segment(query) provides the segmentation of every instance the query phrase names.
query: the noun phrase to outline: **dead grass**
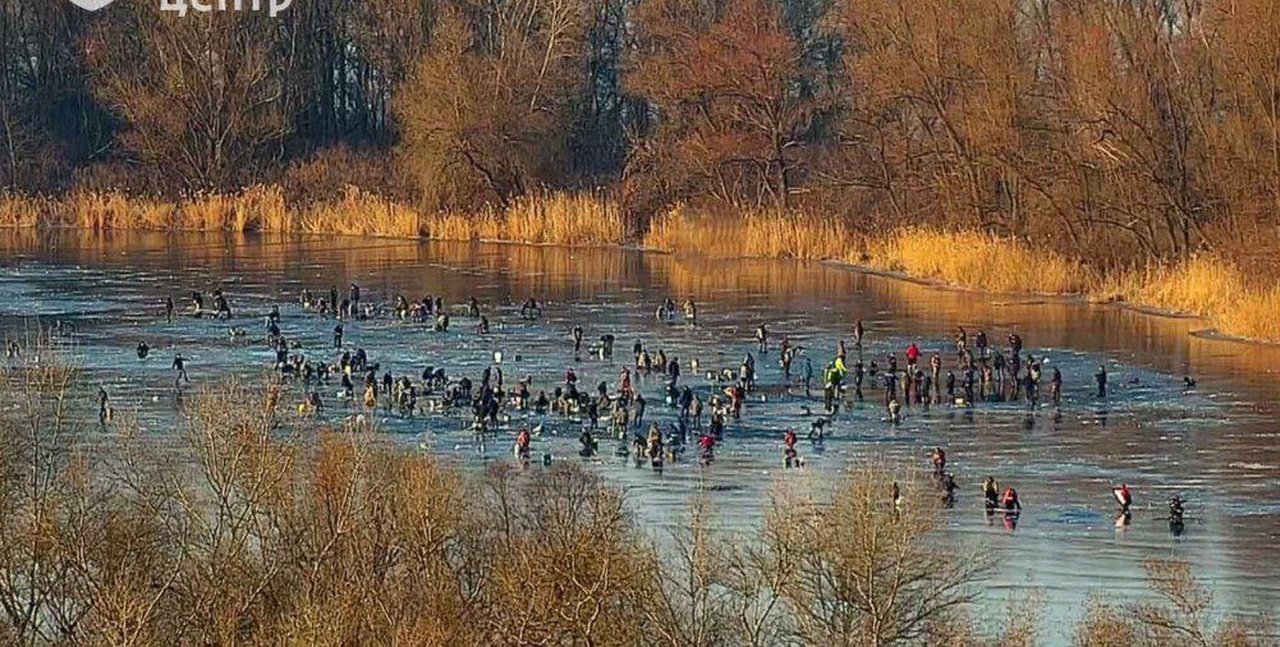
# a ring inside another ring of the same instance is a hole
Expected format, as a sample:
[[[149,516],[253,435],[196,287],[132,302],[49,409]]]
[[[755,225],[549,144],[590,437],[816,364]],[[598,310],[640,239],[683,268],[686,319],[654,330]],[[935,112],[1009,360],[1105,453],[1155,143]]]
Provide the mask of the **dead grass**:
[[[1244,279],[1234,268],[1219,259],[1208,256],[1197,256],[1175,265],[1152,267],[1115,276],[1109,281],[1099,286],[1099,295],[1111,299],[1137,302],[1156,308],[1208,317],[1224,312],[1239,301],[1239,295],[1247,291]]]
[[[750,211],[731,216],[696,213],[682,205],[655,219],[643,241],[645,248],[680,253],[697,253],[712,258],[789,258],[811,260],[842,259],[858,247],[858,238],[843,220],[802,213],[781,213],[774,211]]]
[[[1156,267],[1117,276],[1099,285],[1097,291],[1100,296],[1173,312],[1193,314],[1209,319],[1222,334],[1254,340],[1280,341],[1280,289],[1259,286],[1227,260],[1211,255],[1200,255],[1171,266]]]
[[[59,199],[0,194],[0,226],[22,228],[43,226],[76,227],[98,231],[123,230],[187,230],[248,232],[259,231],[452,240],[478,240],[544,244],[592,246],[625,244],[627,238],[625,221],[617,204],[597,194],[551,193],[526,196],[503,210],[490,208],[474,213],[448,213],[429,216],[404,203],[349,185],[339,197],[295,207],[286,204],[285,192],[279,185],[259,185],[234,194],[203,194],[175,203],[131,196],[121,192],[80,191]]]
[[[1100,273],[1056,252],[1040,249],[1017,239],[976,232],[910,228],[865,237],[838,219],[805,214],[782,214],[775,212],[746,212],[738,216],[710,215],[679,206],[655,220],[643,241],[645,248],[714,259],[761,257],[843,261],[958,286],[997,292],[1086,295],[1099,300],[1119,300],[1163,310],[1197,315],[1208,319],[1223,334],[1255,340],[1280,341],[1280,288],[1258,287],[1228,261],[1210,256],[1198,256],[1176,265],[1126,273]]]
[[[279,231],[289,229],[282,190],[275,186],[252,186],[237,194],[210,194],[181,202],[167,228],[160,222],[146,228],[213,231],[221,230],[238,232],[261,231]]]
[[[53,201],[44,198],[24,196],[7,192],[0,193],[0,226],[10,228],[27,228],[37,226],[49,220],[53,209]]]
[[[264,229],[263,223],[283,212],[283,200],[278,189],[271,187],[252,187],[238,194],[230,195],[215,194],[198,196],[176,203],[129,196],[121,192],[79,191],[60,199],[34,198],[10,195],[0,196],[0,227],[74,227],[98,231],[127,230],[205,230],[256,231]]]
[[[869,263],[877,268],[903,272],[914,277],[937,280],[948,284],[999,292],[1077,294],[1089,290],[1091,273],[1077,262],[1050,251],[1036,249],[1020,240],[976,232],[961,232],[908,228],[871,240],[868,246]]]
[[[339,200],[311,206],[299,213],[284,211],[280,217],[281,227],[278,231],[300,232],[304,233],[405,238],[418,238],[422,233],[422,217],[417,211],[397,202],[359,189],[352,186],[346,189]]]
[[[732,217],[697,214],[680,207],[657,219],[643,242],[647,248],[672,252],[694,252],[713,258],[763,257],[846,261],[957,285],[1001,292],[1080,293],[1088,288],[1088,275],[1079,264],[1057,254],[1036,249],[1015,239],[974,232],[957,232],[910,228],[873,236],[860,235],[842,219],[808,214],[786,214],[773,211],[748,212]]]
[[[427,237],[438,240],[493,241],[572,246],[593,246],[620,245],[627,242],[627,229],[621,210],[615,202],[595,194],[549,193],[521,197],[504,210],[488,209],[478,213],[443,213],[426,218],[424,232]]]

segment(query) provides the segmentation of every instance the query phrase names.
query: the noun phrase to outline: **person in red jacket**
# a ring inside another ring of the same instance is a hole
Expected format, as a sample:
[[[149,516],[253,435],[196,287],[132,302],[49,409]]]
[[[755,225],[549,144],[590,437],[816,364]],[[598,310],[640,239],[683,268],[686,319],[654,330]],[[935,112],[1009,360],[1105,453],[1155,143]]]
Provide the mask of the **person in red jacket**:
[[[516,450],[517,458],[524,462],[528,462],[530,454],[530,448],[531,438],[528,428],[522,428],[517,436],[516,443]]]
[[[1021,509],[1019,498],[1014,488],[1008,487],[1005,491],[1001,499],[1002,506],[1004,507],[1006,514],[1012,514],[1019,513]]]
[[[744,397],[745,399],[745,389],[741,382],[738,382],[733,385],[725,389],[725,393],[730,399],[730,406],[733,417],[736,419],[740,418]]]
[[[1120,508],[1120,512],[1125,515],[1129,514],[1133,499],[1130,490],[1126,484],[1123,483],[1118,487],[1113,488],[1112,492]]]
[[[704,433],[700,438],[699,442],[701,453],[700,459],[704,465],[708,464],[712,461],[716,442],[714,435],[710,433]]]
[[[620,377],[620,394],[624,402],[630,402],[632,395],[632,386],[631,373],[629,368],[624,367],[621,372]]]
[[[917,345],[913,341],[906,350],[906,354],[908,369],[909,372],[914,372],[921,353]]]

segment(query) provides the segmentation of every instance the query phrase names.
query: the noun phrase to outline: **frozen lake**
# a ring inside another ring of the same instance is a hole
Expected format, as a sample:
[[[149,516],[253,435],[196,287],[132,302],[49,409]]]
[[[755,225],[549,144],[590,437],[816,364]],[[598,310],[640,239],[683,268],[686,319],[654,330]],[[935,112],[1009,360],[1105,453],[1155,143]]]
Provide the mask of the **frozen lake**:
[[[650,528],[675,523],[691,493],[711,485],[713,502],[730,524],[758,521],[764,496],[775,478],[795,478],[781,468],[781,434],[788,426],[803,434],[821,405],[821,370],[858,318],[867,324],[864,358],[880,362],[916,341],[926,357],[941,352],[945,369],[955,368],[954,327],[987,331],[994,346],[1004,347],[1008,332],[1020,333],[1029,352],[1064,374],[1064,403],[1031,411],[1021,404],[980,404],[973,409],[908,407],[899,426],[885,423],[879,388],[868,388],[866,401],[840,410],[821,448],[800,441],[809,476],[835,471],[855,460],[904,457],[926,469],[930,448],[942,445],[960,488],[949,526],[995,553],[1001,563],[990,594],[997,601],[1037,588],[1044,592],[1049,619],[1075,620],[1091,591],[1127,599],[1143,589],[1142,559],[1172,556],[1192,561],[1220,603],[1264,610],[1280,606],[1280,450],[1276,422],[1280,349],[1206,339],[1192,334],[1203,322],[1152,317],[1116,308],[941,289],[819,264],[778,261],[710,262],[621,250],[588,250],[355,239],[274,239],[189,235],[6,232],[0,276],[0,325],[6,338],[22,338],[36,323],[62,320],[74,332],[74,351],[91,384],[105,384],[117,410],[135,413],[157,437],[170,432],[176,409],[171,360],[180,350],[194,386],[231,374],[255,378],[268,369],[275,356],[263,343],[265,315],[273,303],[281,305],[283,333],[311,358],[333,361],[332,320],[302,310],[297,297],[305,287],[317,294],[358,282],[364,302],[390,303],[401,292],[412,301],[432,294],[457,307],[474,295],[493,324],[492,335],[477,335],[472,319],[456,315],[448,333],[390,318],[346,323],[346,341],[396,375],[418,376],[428,364],[474,380],[501,350],[507,385],[528,374],[536,391],[552,391],[572,365],[583,391],[606,379],[614,389],[635,340],[679,358],[686,368],[682,378],[705,398],[716,387],[686,367],[696,357],[703,370],[737,367],[754,345],[755,326],[767,322],[775,349],[757,360],[761,398],[749,398],[742,421],[730,421],[715,463],[705,469],[692,460],[668,464],[661,473],[613,456],[614,441],[601,438],[601,455],[588,463],[629,492],[632,504]],[[411,450],[425,449],[469,466],[509,458],[509,441],[493,442],[482,456],[465,430],[464,412],[403,418],[380,413],[382,429]],[[171,294],[183,313],[191,290],[227,293],[237,316],[230,322],[179,317],[170,325],[162,317],[162,299]],[[979,488],[987,474],[1018,489],[1025,509],[1014,532],[985,518]],[[813,400],[786,392],[775,343],[784,336],[805,348],[816,372]],[[533,417],[549,430],[532,448],[575,462],[579,423],[553,415]],[[581,324],[588,344],[608,333],[618,338],[614,361],[573,357],[570,329]],[[697,327],[661,324],[652,313],[668,295],[678,303],[691,296],[700,307]],[[1109,487],[1123,480],[1134,489],[1137,505],[1131,527],[1116,529]],[[653,376],[635,382],[650,403],[645,417],[666,425],[676,413],[662,404],[662,378]],[[1166,501],[1176,493],[1188,499],[1186,532],[1174,538],[1164,520]],[[1093,373],[1101,362],[1109,369],[1112,395],[1104,401],[1094,398]],[[543,303],[543,318],[531,323],[518,319],[519,302],[531,296]],[[323,392],[334,418],[353,413],[336,406],[336,382]],[[134,355],[139,340],[153,347],[145,362]],[[232,325],[248,330],[249,340],[231,339]],[[300,401],[301,387],[293,387],[287,402]],[[1188,374],[1199,382],[1190,390],[1182,382]]]

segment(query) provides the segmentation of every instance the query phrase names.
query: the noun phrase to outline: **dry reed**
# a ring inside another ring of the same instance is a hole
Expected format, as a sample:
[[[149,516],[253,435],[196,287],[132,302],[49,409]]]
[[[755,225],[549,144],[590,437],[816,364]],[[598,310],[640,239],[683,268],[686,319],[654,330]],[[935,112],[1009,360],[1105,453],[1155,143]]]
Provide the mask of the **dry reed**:
[[[426,218],[425,231],[427,237],[438,240],[493,241],[572,246],[620,245],[627,241],[626,224],[620,209],[616,203],[594,194],[551,193],[526,196],[516,200],[504,210],[488,209],[472,214],[449,212]]]
[[[647,248],[672,252],[695,252],[714,258],[764,257],[846,261],[956,285],[1003,292],[1079,293],[1088,288],[1087,274],[1078,264],[1058,254],[1036,249],[1016,239],[973,232],[952,232],[910,228],[868,237],[858,234],[842,219],[803,214],[787,214],[774,211],[750,212],[731,218],[695,214],[680,206],[656,220],[643,242]]]
[[[121,230],[184,230],[250,232],[259,231],[413,238],[425,237],[441,240],[478,240],[580,246],[619,245],[626,242],[626,223],[617,204],[597,194],[552,193],[521,197],[505,209],[486,208],[474,213],[455,212],[428,216],[403,203],[349,185],[337,199],[296,207],[287,206],[282,188],[274,185],[258,185],[233,194],[202,194],[174,203],[130,196],[122,192],[77,192],[57,200],[8,194],[0,195],[0,227],[77,227],[98,231]]]
[[[1212,255],[1198,255],[1174,265],[1150,268],[1113,277],[1098,286],[1097,292],[1105,297],[1172,312],[1192,314],[1209,319],[1222,334],[1254,340],[1280,341],[1280,288],[1259,287],[1252,284],[1243,272],[1228,261]]]
[[[1077,294],[1088,290],[1090,273],[1078,263],[1053,252],[1037,249],[1016,239],[977,232],[960,232],[907,228],[870,240],[868,253],[871,265],[878,268],[904,272],[910,276],[941,281],[948,284],[1000,292]]]
[[[0,226],[12,228],[25,228],[34,227],[46,222],[52,218],[54,202],[45,198],[24,196],[7,192],[0,192]]]
[[[643,241],[645,247],[656,250],[681,253],[697,253],[713,258],[742,258],[746,257],[787,258],[810,260],[843,259],[858,247],[858,238],[844,220],[801,213],[782,213],[774,211],[748,211],[732,217],[697,214],[685,207],[679,206],[655,220]]]
[[[285,212],[280,218],[282,230],[318,234],[330,234],[408,238],[418,238],[422,232],[420,214],[415,210],[389,199],[348,186],[339,200],[311,206],[300,213]]]

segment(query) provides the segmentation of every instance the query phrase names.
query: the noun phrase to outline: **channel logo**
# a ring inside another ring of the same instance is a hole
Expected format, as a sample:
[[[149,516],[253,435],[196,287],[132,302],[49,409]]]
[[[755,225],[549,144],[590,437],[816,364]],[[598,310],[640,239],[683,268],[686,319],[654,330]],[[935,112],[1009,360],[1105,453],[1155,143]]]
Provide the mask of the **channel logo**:
[[[267,11],[271,17],[275,17],[292,5],[293,0],[159,0],[160,10],[165,12],[176,13],[180,16],[186,16],[189,11],[204,13],[234,11],[238,12],[245,11],[256,12]],[[87,11],[96,12],[112,4],[115,0],[69,0],[76,6]]]

